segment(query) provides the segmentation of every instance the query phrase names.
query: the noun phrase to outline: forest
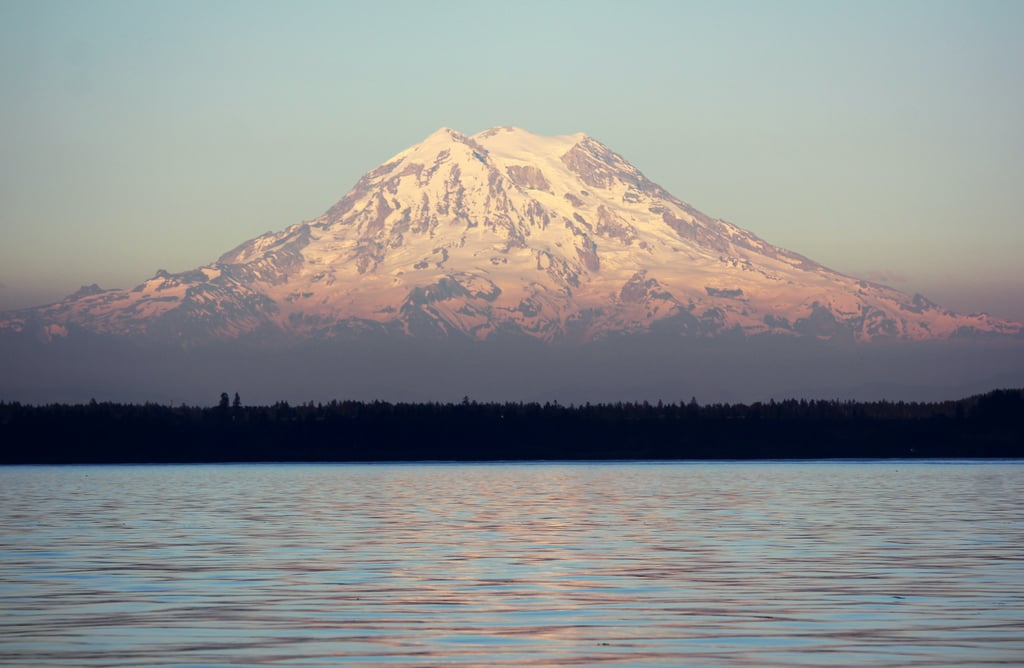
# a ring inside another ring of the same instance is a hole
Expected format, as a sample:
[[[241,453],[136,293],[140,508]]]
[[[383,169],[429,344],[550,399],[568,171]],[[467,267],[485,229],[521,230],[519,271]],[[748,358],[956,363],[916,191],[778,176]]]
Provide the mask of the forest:
[[[518,460],[937,458],[1024,458],[1024,389],[1012,389],[938,403],[799,400],[746,404],[721,404],[628,402],[574,405],[551,403],[479,403],[467,397],[459,403],[403,403],[348,401],[250,406],[224,392],[212,406],[109,403],[31,405],[0,401],[0,464],[247,462],[487,461]]]

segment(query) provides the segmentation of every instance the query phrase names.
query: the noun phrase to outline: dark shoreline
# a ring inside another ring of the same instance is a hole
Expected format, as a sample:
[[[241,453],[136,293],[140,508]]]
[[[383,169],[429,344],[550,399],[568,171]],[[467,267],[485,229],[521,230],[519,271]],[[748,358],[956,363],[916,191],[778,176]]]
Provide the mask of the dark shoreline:
[[[104,403],[32,406],[0,401],[0,464],[251,462],[625,460],[912,458],[1024,458],[1024,390],[997,390],[957,401],[935,403],[814,401],[798,400],[749,404],[676,404],[624,403],[566,406],[555,403],[477,403],[467,399],[458,404],[336,401],[321,404],[246,406],[223,399],[217,407],[202,407]]]

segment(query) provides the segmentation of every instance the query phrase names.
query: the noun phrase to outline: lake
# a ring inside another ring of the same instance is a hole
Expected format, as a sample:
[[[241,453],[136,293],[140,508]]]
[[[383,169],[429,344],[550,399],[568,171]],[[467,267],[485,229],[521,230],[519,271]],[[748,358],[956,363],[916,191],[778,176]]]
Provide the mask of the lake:
[[[64,666],[355,665],[464,665],[947,666],[1024,663],[1024,462],[892,461],[825,462],[370,464],[0,467],[0,665]]]

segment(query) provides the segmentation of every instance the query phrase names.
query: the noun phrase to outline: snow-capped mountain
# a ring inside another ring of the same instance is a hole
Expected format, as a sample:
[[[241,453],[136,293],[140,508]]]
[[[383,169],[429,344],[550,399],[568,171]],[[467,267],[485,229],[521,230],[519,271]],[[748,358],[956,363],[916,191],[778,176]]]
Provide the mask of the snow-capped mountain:
[[[319,218],[247,241],[207,266],[179,274],[161,272],[131,290],[104,290],[92,285],[53,305],[0,315],[0,329],[60,337],[75,329],[118,335],[136,335],[189,342],[267,334],[316,339],[385,332],[415,336],[464,335],[478,339],[515,334],[551,341],[584,341],[655,330],[705,338],[727,333],[856,339],[938,339],[977,333],[1021,335],[1022,325],[981,314],[960,316],[925,299],[834,272],[805,257],[773,245],[728,222],[709,217],[664,190],[600,142],[584,134],[546,137],[504,126],[468,136],[445,127],[366,174],[348,194]]]

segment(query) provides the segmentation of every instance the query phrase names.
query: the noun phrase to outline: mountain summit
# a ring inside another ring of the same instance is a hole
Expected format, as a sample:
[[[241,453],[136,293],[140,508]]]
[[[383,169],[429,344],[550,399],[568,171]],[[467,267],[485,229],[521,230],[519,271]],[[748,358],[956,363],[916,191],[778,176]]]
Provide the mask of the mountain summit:
[[[414,336],[466,336],[478,339],[520,334],[548,341],[586,341],[655,330],[709,338],[725,334],[803,336],[824,339],[938,339],[975,333],[1021,335],[1023,325],[983,315],[957,315],[922,298],[834,272],[807,258],[771,244],[726,221],[711,218],[665,191],[616,153],[586,134],[546,137],[503,126],[469,136],[444,127],[366,174],[349,193],[320,217],[247,241],[207,266],[175,275],[163,271],[131,290],[101,290],[93,285],[53,305],[0,315],[0,328],[52,337],[77,329],[115,335],[138,335],[187,343],[267,334],[316,339],[379,333]]]

